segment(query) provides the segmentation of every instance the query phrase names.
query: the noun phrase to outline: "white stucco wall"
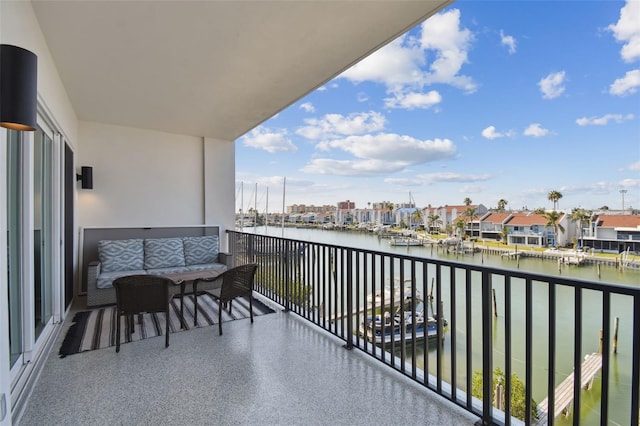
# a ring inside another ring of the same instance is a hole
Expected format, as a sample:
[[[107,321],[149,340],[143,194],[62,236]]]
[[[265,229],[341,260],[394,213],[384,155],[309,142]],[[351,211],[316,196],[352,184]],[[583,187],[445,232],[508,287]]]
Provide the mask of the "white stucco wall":
[[[93,166],[93,190],[78,190],[78,219],[80,227],[101,226],[164,226],[195,225],[204,223],[203,176],[203,142],[201,138],[81,121],[79,135],[81,147],[76,158],[77,166]]]

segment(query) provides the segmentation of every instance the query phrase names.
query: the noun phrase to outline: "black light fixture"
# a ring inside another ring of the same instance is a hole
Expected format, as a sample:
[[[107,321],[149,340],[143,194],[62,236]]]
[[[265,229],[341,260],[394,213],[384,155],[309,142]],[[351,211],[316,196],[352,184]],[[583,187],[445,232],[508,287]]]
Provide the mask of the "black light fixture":
[[[28,50],[12,45],[0,44],[0,126],[11,129],[25,131],[36,131],[37,89],[37,56]]]
[[[93,168],[89,166],[81,166],[81,173],[76,175],[78,181],[81,181],[81,189],[93,189]]]

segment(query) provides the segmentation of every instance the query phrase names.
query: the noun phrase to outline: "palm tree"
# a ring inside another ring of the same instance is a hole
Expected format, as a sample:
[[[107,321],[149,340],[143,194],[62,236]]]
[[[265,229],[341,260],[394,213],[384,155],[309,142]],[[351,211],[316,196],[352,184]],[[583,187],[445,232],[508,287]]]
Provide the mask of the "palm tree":
[[[463,216],[467,218],[468,226],[466,227],[470,229],[470,237],[473,237],[472,221],[477,217],[476,213],[476,209],[472,207],[468,207],[465,211],[463,215]]]
[[[455,221],[455,229],[457,230],[461,240],[463,240],[465,235],[465,231],[466,221],[461,217]]]
[[[500,199],[497,204],[497,210],[500,212],[504,212],[505,208],[508,203],[505,199]]]
[[[416,208],[416,209],[411,215],[412,222],[410,223],[415,223],[417,226],[422,225],[423,228],[424,226],[424,224],[422,218],[422,213],[420,209]]]
[[[553,227],[554,233],[554,242],[553,247],[555,247],[558,239],[558,230],[564,233],[565,231],[564,227],[558,223],[559,219],[561,218],[561,214],[554,210],[544,214],[545,219],[547,220],[546,227]]]
[[[591,219],[592,211],[579,208],[574,208],[571,213],[571,219],[578,222],[580,231],[580,247],[584,246],[583,245],[583,223],[587,222]]]
[[[509,228],[505,226],[503,226],[501,230],[502,243],[507,244],[508,240]]]
[[[440,228],[442,224],[442,220],[440,220],[439,215],[434,214],[430,214],[428,217],[429,230],[432,235],[433,231],[433,227],[436,226]]]
[[[553,210],[556,210],[558,201],[564,196],[557,190],[553,190],[548,193],[548,200],[552,201],[553,203]]]

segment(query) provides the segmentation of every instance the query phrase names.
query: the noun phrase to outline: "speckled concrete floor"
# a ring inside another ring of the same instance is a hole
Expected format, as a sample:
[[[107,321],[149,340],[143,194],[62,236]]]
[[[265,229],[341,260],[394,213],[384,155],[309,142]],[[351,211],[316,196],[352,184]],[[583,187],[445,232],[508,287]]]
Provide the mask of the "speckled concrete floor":
[[[304,322],[293,314],[279,312],[255,318],[253,326],[247,319],[224,323],[224,335],[218,336],[216,326],[172,334],[170,348],[164,348],[164,339],[154,338],[123,345],[119,354],[110,348],[58,358],[57,351],[64,335],[64,329],[47,360],[44,369],[19,421],[20,425],[330,425],[471,425],[479,419],[429,391],[359,351],[344,350],[342,341]]]

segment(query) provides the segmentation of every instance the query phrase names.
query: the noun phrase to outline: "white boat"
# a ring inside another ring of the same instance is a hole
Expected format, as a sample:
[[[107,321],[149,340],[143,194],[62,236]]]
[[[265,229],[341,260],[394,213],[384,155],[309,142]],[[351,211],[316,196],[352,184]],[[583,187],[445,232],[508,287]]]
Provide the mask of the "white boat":
[[[421,240],[415,238],[407,237],[392,237],[389,242],[390,245],[395,246],[422,246],[423,244]]]
[[[379,310],[382,306],[387,307],[391,305],[392,293],[390,287],[384,287],[383,289],[375,291],[375,292],[367,296],[367,302],[369,307],[374,307]],[[410,284],[410,280],[405,280],[405,284],[403,288],[398,282],[393,291],[393,300],[394,306],[410,303],[412,296],[412,289]],[[416,300],[422,303],[422,299],[420,291],[416,289]]]
[[[409,311],[398,310],[393,316],[387,311],[381,315],[379,314],[374,317],[368,317],[360,324],[359,331],[361,337],[365,338],[370,342],[378,345],[383,344],[389,344],[392,342],[401,342],[404,337],[404,342],[410,342],[428,339],[436,339],[438,334],[438,321],[436,317],[431,316],[425,317],[423,309],[414,314]],[[443,327],[447,325],[446,320],[443,320]],[[440,338],[444,338],[443,334]]]

